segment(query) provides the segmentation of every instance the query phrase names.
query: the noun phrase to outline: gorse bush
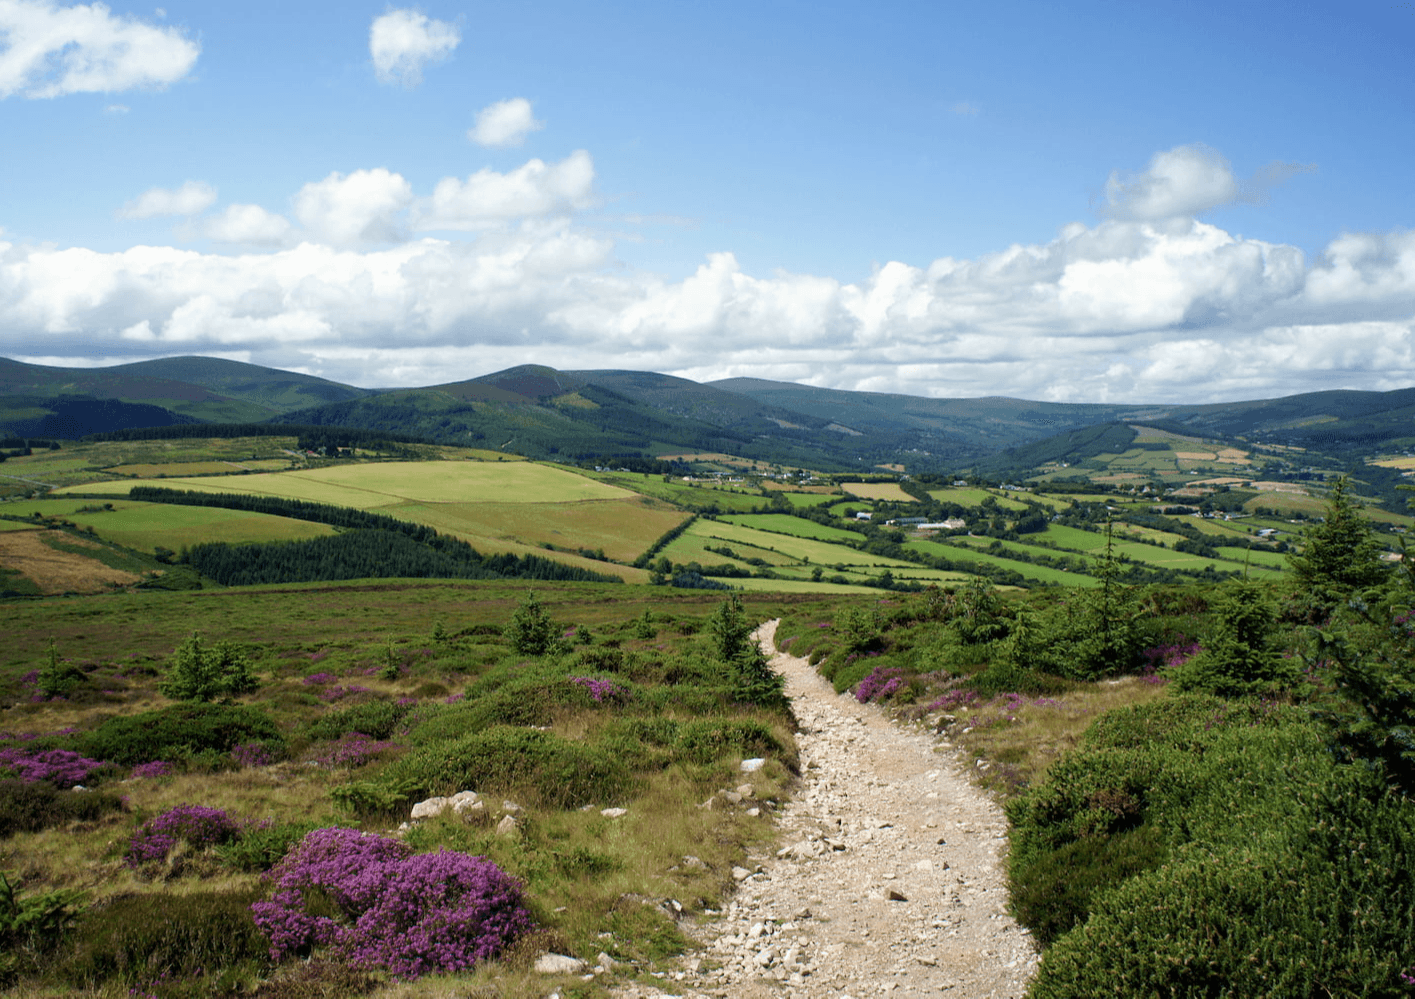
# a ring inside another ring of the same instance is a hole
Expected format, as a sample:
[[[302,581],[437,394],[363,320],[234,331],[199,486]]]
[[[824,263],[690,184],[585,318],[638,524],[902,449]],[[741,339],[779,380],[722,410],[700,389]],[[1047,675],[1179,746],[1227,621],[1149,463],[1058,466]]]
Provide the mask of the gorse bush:
[[[521,899],[521,885],[486,858],[448,851],[418,855],[396,840],[339,828],[315,829],[269,874],[275,890],[270,901],[253,904],[254,920],[269,939],[272,958],[303,954],[324,947],[357,969],[383,968],[399,979],[415,979],[433,972],[466,971],[495,956],[533,925]]]
[[[259,741],[269,746],[283,747],[284,740],[275,722],[263,711],[255,707],[205,704],[183,704],[125,717],[108,719],[91,733],[76,739],[78,749],[90,756],[129,766],[161,759],[173,759],[185,753],[203,752],[228,753],[238,744]]]

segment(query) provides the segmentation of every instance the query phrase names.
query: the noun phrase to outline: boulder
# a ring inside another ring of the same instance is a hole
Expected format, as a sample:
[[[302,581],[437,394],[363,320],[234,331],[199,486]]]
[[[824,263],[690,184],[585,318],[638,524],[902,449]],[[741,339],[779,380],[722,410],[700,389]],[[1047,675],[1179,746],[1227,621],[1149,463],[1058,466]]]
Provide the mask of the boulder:
[[[414,820],[433,818],[439,815],[449,807],[449,798],[439,796],[420,801],[412,806],[410,818]]]
[[[627,814],[627,809],[616,807],[603,809],[600,814],[604,817],[612,819],[620,818]]]
[[[551,953],[547,953],[540,956],[535,963],[534,969],[537,973],[546,974],[580,974],[586,966],[586,962],[575,957]]]
[[[520,832],[519,823],[517,819],[511,815],[506,815],[500,821],[496,827],[495,831],[498,836],[513,837],[519,836]]]

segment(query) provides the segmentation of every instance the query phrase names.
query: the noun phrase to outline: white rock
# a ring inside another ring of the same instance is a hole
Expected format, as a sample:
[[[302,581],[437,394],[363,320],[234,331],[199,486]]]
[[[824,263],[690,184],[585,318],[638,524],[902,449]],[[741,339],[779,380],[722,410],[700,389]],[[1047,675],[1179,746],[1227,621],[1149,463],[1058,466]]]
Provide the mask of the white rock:
[[[740,882],[751,876],[752,872],[739,866],[733,866],[731,873],[734,880]]]
[[[518,836],[520,832],[518,820],[513,816],[508,814],[502,818],[496,827],[495,831],[498,836]]]
[[[515,817],[521,815],[524,810],[520,805],[508,800],[503,800],[502,810],[504,814]]]
[[[479,801],[480,797],[477,792],[469,790],[464,790],[456,793],[449,798],[449,802],[454,809],[460,804],[464,802],[472,802]]]
[[[449,798],[438,796],[418,802],[412,806],[410,817],[414,820],[433,818],[439,815],[449,807]]]
[[[612,819],[616,819],[622,817],[627,814],[627,809],[615,807],[601,810],[600,814],[604,817]]]
[[[742,772],[754,772],[761,769],[764,765],[766,761],[762,758],[747,759],[742,761],[741,766]]]
[[[549,953],[539,956],[534,966],[535,972],[543,974],[578,974],[587,966],[585,961],[569,956]]]
[[[488,817],[489,812],[484,801],[478,800],[464,800],[453,805],[453,810],[464,822],[471,823],[481,822]]]

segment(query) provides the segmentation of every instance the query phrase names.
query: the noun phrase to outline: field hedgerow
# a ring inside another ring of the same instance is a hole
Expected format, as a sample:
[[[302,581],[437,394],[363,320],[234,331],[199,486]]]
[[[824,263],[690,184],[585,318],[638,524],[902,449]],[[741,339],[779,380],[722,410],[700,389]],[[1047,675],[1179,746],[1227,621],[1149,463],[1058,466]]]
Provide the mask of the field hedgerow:
[[[125,862],[133,868],[148,862],[163,860],[180,841],[197,848],[223,844],[236,837],[239,832],[237,825],[224,810],[203,806],[179,805],[145,823],[134,833],[125,856]]]
[[[521,901],[521,884],[485,858],[445,850],[414,856],[407,845],[393,839],[341,827],[314,830],[268,874],[276,889],[270,900],[252,905],[255,922],[271,941],[271,956],[276,959],[326,946],[354,968],[383,968],[399,979],[411,980],[433,972],[466,970],[496,955],[533,924]],[[336,916],[315,914],[311,900],[321,896],[337,909]]]

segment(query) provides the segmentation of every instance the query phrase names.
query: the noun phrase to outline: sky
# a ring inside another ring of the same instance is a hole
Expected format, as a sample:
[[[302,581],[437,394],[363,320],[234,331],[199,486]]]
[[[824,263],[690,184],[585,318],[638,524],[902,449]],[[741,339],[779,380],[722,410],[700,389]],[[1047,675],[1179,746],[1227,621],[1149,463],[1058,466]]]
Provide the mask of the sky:
[[[925,3],[752,0],[474,5],[444,0],[413,7],[345,0],[77,4],[51,0],[0,0],[0,355],[40,364],[91,366],[190,354],[226,357],[376,388],[453,382],[528,362],[564,369],[650,369],[702,381],[739,376],[936,397],[1008,396],[1062,402],[1219,402],[1337,388],[1388,390],[1415,384],[1415,3]]]

